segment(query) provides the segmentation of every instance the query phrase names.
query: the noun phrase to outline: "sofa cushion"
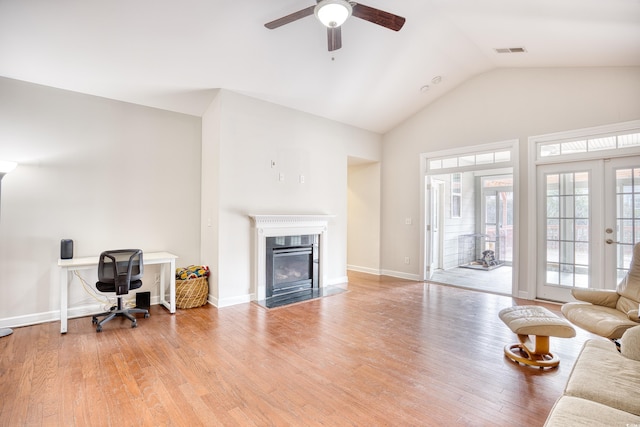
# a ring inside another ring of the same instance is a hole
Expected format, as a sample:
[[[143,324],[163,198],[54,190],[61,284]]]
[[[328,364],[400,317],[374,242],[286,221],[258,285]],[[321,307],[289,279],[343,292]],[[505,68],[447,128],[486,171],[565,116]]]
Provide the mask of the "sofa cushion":
[[[620,341],[620,350],[622,355],[626,357],[640,362],[640,326],[636,326],[627,330],[623,335]]]
[[[596,426],[628,426],[640,424],[640,416],[635,415],[613,408],[603,405],[603,404],[572,396],[561,396],[556,402],[544,425],[546,427]]]
[[[590,400],[624,411],[640,416],[640,398],[638,398],[638,384],[640,384],[640,365],[638,361],[627,358],[620,354],[613,343],[609,341],[592,339],[586,342],[574,366],[566,386],[565,394]]]

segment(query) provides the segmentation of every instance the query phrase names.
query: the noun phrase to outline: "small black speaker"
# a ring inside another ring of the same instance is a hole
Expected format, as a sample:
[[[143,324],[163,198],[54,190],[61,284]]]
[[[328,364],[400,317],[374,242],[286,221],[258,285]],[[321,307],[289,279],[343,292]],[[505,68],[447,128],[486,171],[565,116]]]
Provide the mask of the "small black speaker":
[[[60,258],[63,259],[69,259],[73,258],[73,240],[69,239],[63,239],[61,241]]]
[[[140,292],[136,293],[136,308],[149,309],[150,307],[150,292],[148,291],[146,292]]]

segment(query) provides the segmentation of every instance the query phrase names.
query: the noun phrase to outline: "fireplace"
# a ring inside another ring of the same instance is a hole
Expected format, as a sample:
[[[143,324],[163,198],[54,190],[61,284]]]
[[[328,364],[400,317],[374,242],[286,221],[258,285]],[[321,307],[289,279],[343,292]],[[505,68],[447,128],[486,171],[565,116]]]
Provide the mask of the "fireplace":
[[[271,299],[274,293],[290,293],[305,287],[314,290],[322,290],[326,282],[328,239],[328,221],[334,215],[249,215],[254,224],[254,252],[252,264],[252,301],[263,301],[267,299],[267,293]],[[276,269],[275,284],[268,284],[267,276],[272,275]],[[304,269],[306,265],[306,273],[291,273],[288,269]],[[277,256],[268,260],[269,254],[274,248]],[[288,264],[287,270],[283,268]]]
[[[295,236],[266,237],[266,298],[276,297],[297,292],[311,290],[318,287],[318,235],[299,235]]]

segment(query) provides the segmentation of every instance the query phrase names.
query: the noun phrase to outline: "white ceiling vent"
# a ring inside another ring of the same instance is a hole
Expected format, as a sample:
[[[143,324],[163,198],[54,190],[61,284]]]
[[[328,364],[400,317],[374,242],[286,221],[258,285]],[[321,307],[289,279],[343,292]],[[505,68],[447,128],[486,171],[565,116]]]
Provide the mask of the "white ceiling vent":
[[[495,48],[495,51],[498,53],[523,53],[527,52],[525,48],[523,47],[516,47],[512,48]]]

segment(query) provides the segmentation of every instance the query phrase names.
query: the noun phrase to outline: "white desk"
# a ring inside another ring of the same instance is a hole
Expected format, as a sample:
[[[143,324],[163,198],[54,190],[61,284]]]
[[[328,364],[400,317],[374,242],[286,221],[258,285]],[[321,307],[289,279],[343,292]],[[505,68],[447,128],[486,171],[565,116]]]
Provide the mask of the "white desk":
[[[99,261],[99,256],[89,257],[66,259],[59,259],[58,264],[60,268],[60,314],[61,324],[60,333],[67,333],[68,308],[68,290],[72,279],[72,275],[74,271],[86,269],[97,269]],[[144,265],[159,264],[165,264],[169,265],[169,302],[165,298],[166,273],[163,265],[160,269],[160,303],[166,307],[171,313],[175,313],[176,309],[175,286],[175,261],[179,256],[166,252],[143,252],[143,261]]]

